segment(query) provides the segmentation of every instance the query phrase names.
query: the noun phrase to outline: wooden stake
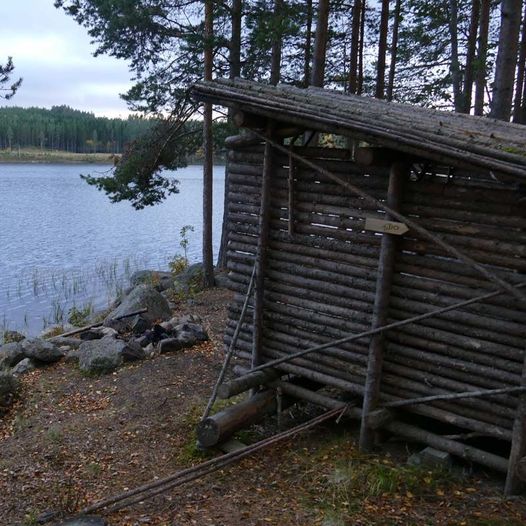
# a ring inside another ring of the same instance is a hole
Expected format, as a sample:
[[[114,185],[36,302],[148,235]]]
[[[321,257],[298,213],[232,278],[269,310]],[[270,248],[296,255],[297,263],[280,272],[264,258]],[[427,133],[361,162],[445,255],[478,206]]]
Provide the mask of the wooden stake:
[[[362,451],[369,451],[373,445],[373,431],[367,423],[368,414],[376,408],[379,399],[384,348],[384,333],[374,334],[371,339],[369,347],[369,356],[363,404],[359,446]],[[382,241],[377,279],[375,300],[371,328],[376,329],[387,324],[388,318],[388,313],[396,250],[396,237],[384,233]],[[400,207],[404,179],[407,169],[405,164],[394,162],[391,167],[387,199],[388,206],[392,209],[398,211]],[[387,214],[386,220],[392,219]]]

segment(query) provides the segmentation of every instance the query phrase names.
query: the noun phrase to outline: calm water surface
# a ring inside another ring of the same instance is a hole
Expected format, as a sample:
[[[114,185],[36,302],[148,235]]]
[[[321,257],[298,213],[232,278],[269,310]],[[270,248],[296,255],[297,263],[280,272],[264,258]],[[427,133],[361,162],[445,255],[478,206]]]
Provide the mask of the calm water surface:
[[[39,333],[45,326],[67,318],[68,311],[74,305],[79,308],[91,305],[97,309],[104,308],[118,290],[124,286],[130,273],[139,268],[167,269],[169,259],[181,251],[180,227],[191,224],[195,230],[189,233],[188,257],[192,261],[200,260],[202,225],[202,167],[190,166],[171,174],[180,181],[180,192],[158,205],[137,212],[126,202],[112,204],[106,196],[80,179],[79,174],[94,174],[108,170],[111,166],[72,165],[0,164],[0,329],[17,329],[32,335]],[[224,167],[217,165],[214,169],[214,252],[218,250],[223,209]]]

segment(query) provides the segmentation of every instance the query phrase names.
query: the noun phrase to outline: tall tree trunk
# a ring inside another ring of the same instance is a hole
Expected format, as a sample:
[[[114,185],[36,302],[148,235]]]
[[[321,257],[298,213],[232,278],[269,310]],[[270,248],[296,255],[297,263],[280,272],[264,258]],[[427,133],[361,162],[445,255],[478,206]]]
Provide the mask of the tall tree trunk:
[[[311,68],[312,38],[312,33],[313,11],[312,0],[307,0],[306,5],[306,27],[305,50],[304,58],[303,77],[303,85],[306,89],[310,83],[311,73]]]
[[[315,42],[314,46],[313,61],[311,84],[318,87],[323,87],[324,81],[326,58],[326,52],[328,36],[329,0],[319,0],[316,25]]]
[[[361,16],[360,21],[360,34],[358,54],[358,80],[357,89],[356,93],[360,95],[363,91],[364,69],[364,54],[365,32],[366,3],[366,0],[362,0]]]
[[[462,98],[463,100],[463,113],[469,114],[471,110],[472,95],[474,75],[474,64],[478,29],[480,13],[480,0],[472,0],[470,23],[468,36],[466,62],[465,69],[464,86]]]
[[[455,111],[460,112],[463,108],[462,99],[460,66],[458,52],[458,7],[457,0],[449,0],[449,22],[451,42],[451,54],[450,71],[452,79],[452,83],[454,102],[454,107]]]
[[[401,14],[401,0],[396,0],[394,12],[390,58],[390,62],[388,82],[386,94],[386,99],[390,102],[393,98],[393,93],[396,67],[398,40],[398,36]]]
[[[526,80],[523,84],[522,100],[521,105],[519,122],[523,124],[526,124]]]
[[[358,59],[360,43],[361,12],[362,8],[362,0],[354,0],[354,4],[352,10],[351,41],[349,75],[349,93],[356,93],[358,85]]]
[[[232,0],[230,11],[231,17],[231,36],[229,46],[229,78],[233,79],[241,76],[241,38],[242,16],[242,0]],[[222,225],[221,239],[217,263],[217,267],[221,269],[226,268],[227,260],[228,210],[227,204],[229,189],[229,182],[228,169],[225,169],[224,206]],[[231,121],[233,114],[233,109],[229,107],[228,114],[229,121]]]
[[[523,92],[526,86],[525,81],[526,53],[526,4],[525,2],[522,23],[522,28],[518,62],[517,69],[517,76],[513,109],[513,122],[518,123],[525,123],[521,118],[521,108],[524,101],[522,100]]]
[[[493,96],[491,106],[490,116],[494,118],[507,121],[510,118],[516,67],[517,63],[518,39],[519,35],[522,5],[521,0],[502,0],[501,9],[501,25],[499,33],[499,42],[496,63],[495,78],[493,86]]]
[[[277,85],[279,82],[281,74],[281,64],[282,42],[282,22],[283,16],[284,0],[275,0],[274,5],[274,22],[278,30],[273,32],[273,36],[271,54],[271,66],[270,85]]]
[[[482,116],[484,109],[484,103],[486,83],[487,65],[487,56],[488,40],[489,22],[491,5],[490,0],[481,0],[480,22],[479,26],[478,49],[475,76],[475,115]]]
[[[203,145],[204,153],[203,176],[203,245],[202,250],[204,282],[204,287],[214,287],[213,253],[212,246],[212,219],[213,179],[213,147],[212,124],[212,106],[209,102],[204,104],[203,127]],[[204,52],[204,80],[212,80],[213,50],[213,0],[205,0],[205,32],[204,37],[205,41]]]
[[[242,20],[242,0],[232,0],[231,9],[231,36],[229,50],[229,78],[233,79],[240,76],[241,72],[241,42]]]
[[[382,0],[381,18],[380,22],[379,41],[378,50],[377,71],[376,84],[375,97],[380,99],[384,98],[385,92],[385,78],[386,60],[387,46],[388,32],[389,10],[389,0]]]

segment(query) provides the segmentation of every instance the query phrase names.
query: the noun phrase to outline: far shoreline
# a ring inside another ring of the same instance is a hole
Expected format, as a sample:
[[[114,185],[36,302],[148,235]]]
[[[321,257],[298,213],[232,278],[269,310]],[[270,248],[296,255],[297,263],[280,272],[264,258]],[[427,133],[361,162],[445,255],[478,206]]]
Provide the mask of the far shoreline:
[[[33,163],[38,164],[95,164],[114,165],[114,154],[108,153],[76,153],[57,150],[19,149],[13,149],[12,151],[8,150],[0,150],[0,164],[29,164]]]
[[[115,158],[120,158],[122,154],[100,153],[76,153],[57,150],[51,150],[19,149],[11,151],[7,150],[0,150],[0,164],[82,164],[105,165],[115,165]],[[188,159],[188,165],[202,165],[204,160],[200,157]],[[219,156],[214,159],[214,164],[221,165],[225,164],[225,159]]]

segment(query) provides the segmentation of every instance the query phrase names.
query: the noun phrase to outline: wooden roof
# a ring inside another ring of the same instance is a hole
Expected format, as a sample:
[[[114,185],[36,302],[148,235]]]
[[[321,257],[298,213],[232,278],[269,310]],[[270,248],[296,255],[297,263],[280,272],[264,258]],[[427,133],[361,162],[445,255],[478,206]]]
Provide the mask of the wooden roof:
[[[275,120],[309,129],[348,135],[382,146],[448,165],[481,168],[526,179],[526,126],[499,121],[488,118],[435,110],[318,88],[302,89],[286,85],[272,86],[239,79],[232,80],[219,79],[212,81],[196,83],[192,88],[192,94],[195,99],[229,107],[235,107],[247,113],[271,118]]]

